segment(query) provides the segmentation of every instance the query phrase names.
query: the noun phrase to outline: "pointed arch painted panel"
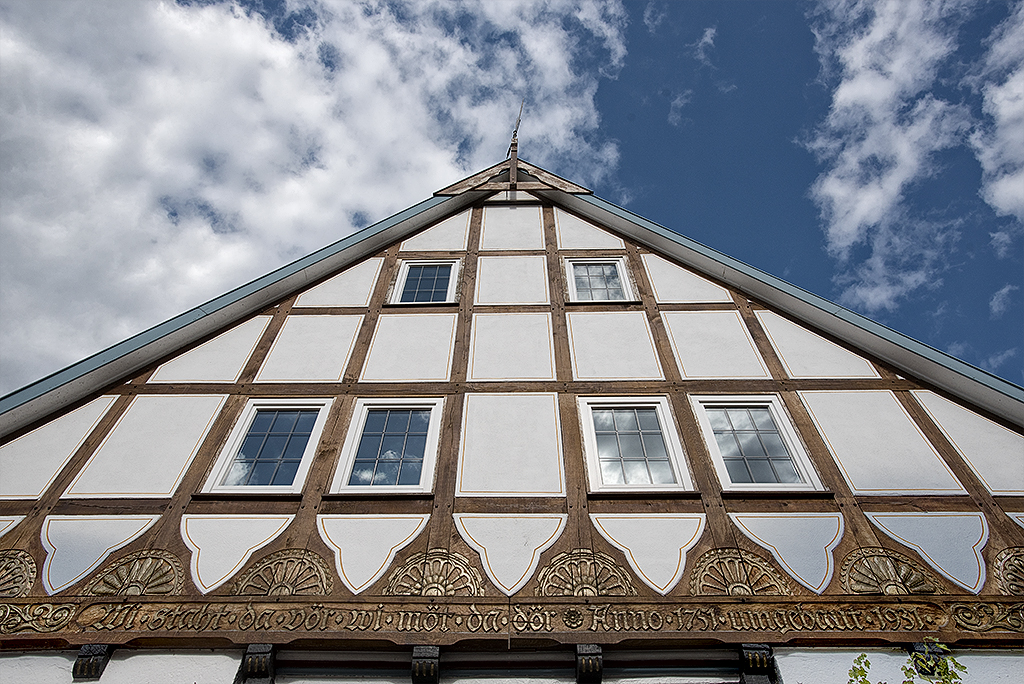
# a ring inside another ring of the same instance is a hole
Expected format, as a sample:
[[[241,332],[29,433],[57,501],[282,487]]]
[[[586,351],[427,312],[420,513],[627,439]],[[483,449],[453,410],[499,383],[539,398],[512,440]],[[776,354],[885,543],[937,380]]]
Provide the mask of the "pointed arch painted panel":
[[[153,383],[184,382],[216,382],[233,383],[237,381],[245,365],[271,320],[272,316],[257,316],[184,353],[158,367],[147,382]]]
[[[494,250],[545,250],[545,241],[540,206],[489,206],[484,208],[481,230],[480,247],[481,251]]]
[[[384,261],[383,257],[374,257],[366,260],[340,273],[299,295],[293,307],[368,307]]]
[[[400,251],[465,251],[467,247],[471,212],[467,210],[446,219],[417,235],[402,242],[400,246]]]
[[[1024,495],[1024,437],[953,402],[932,391],[926,390],[913,390],[912,393],[990,492],[1000,495]]]
[[[684,378],[705,379],[749,378],[769,378],[770,374],[751,336],[738,311],[675,311],[662,313],[680,372]]]
[[[396,554],[421,534],[429,519],[429,515],[382,514],[378,515],[317,515],[317,526],[321,539],[334,551],[336,566],[342,581],[353,594],[359,594],[380,578],[389,568]]]
[[[43,567],[41,579],[46,592],[52,595],[76,583],[91,573],[113,552],[138,538],[159,519],[161,515],[135,516],[55,516],[46,516],[41,529],[41,540],[47,552]]]
[[[709,302],[732,303],[733,300],[728,290],[657,255],[653,254],[641,254],[657,303],[682,303]]]
[[[0,538],[2,538],[5,534],[14,529],[20,522],[24,520],[26,516],[18,516],[7,515],[3,516],[0,516]]]
[[[686,554],[699,540],[705,528],[707,517],[703,514],[589,514],[592,522],[601,535],[610,543],[624,553],[630,565],[643,582],[660,594],[666,595],[673,589],[681,578],[686,565]]]
[[[454,514],[456,527],[464,541],[479,553],[485,571],[492,583],[504,594],[511,596],[521,589],[533,576],[539,563],[541,554],[558,540],[566,525],[567,514]]]
[[[620,250],[625,249],[625,244],[622,239],[576,216],[556,207],[554,212],[558,249],[565,250]]]
[[[921,512],[917,513],[865,513],[869,520],[891,538],[917,551],[927,563],[955,583],[976,594],[980,592],[985,582],[986,575],[985,562],[981,552],[988,540],[988,525],[983,513],[943,512]]]
[[[294,519],[295,515],[200,515],[190,514],[182,516],[180,527],[182,539],[192,552],[190,567],[193,581],[203,594],[209,593],[225,582],[244,566],[253,553],[278,537]]]
[[[37,498],[43,494],[116,400],[115,396],[102,396],[0,447],[0,499]]]
[[[62,498],[75,497],[91,498],[128,497],[166,498],[173,495],[228,397],[219,395],[143,395],[137,396],[64,493]]]
[[[824,513],[776,513],[742,514],[730,513],[730,518],[748,538],[769,551],[782,568],[803,585],[816,593],[821,594],[827,587],[833,575],[834,569],[833,549],[840,543],[844,529],[843,515]]]
[[[870,362],[840,346],[771,311],[758,310],[754,312],[770,340],[789,376],[795,378],[852,378],[856,377],[877,378],[878,374]]]

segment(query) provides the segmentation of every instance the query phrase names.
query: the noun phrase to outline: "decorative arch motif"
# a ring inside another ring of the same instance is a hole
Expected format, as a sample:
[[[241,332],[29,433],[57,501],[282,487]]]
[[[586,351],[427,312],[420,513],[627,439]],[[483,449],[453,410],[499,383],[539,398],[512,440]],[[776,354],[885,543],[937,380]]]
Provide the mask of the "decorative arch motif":
[[[0,550],[0,598],[18,598],[28,595],[35,580],[37,567],[34,560],[28,552],[18,549]]]
[[[282,550],[271,554],[259,561],[235,581],[232,593],[236,595],[261,596],[314,596],[330,594],[333,588],[333,581],[328,563],[321,556],[308,550],[295,548]]]
[[[85,594],[95,596],[118,595],[123,596],[164,595],[181,594],[184,582],[183,565],[176,556],[166,551],[150,549],[130,554],[108,565],[101,574],[86,587]]]
[[[787,582],[771,565],[767,560],[755,554],[736,548],[712,549],[697,560],[691,573],[690,584],[690,593],[694,595],[729,596],[788,596],[793,594]]]
[[[1017,596],[1024,595],[1024,547],[1011,547],[1005,549],[998,554],[994,564],[994,570],[998,586],[1002,593]]]
[[[637,591],[628,572],[616,563],[612,557],[599,551],[582,548],[556,555],[546,567],[541,570],[538,576],[538,586],[535,593],[539,596],[637,596]]]
[[[480,596],[484,594],[481,576],[468,559],[460,554],[441,548],[436,548],[423,553],[417,553],[410,556],[406,562],[391,573],[383,593],[387,595],[402,596]]]
[[[856,550],[848,554],[843,561],[841,572],[842,585],[847,593],[858,594],[903,595],[921,594],[925,595],[946,593],[937,579],[932,573],[906,555],[881,547],[869,547]]]

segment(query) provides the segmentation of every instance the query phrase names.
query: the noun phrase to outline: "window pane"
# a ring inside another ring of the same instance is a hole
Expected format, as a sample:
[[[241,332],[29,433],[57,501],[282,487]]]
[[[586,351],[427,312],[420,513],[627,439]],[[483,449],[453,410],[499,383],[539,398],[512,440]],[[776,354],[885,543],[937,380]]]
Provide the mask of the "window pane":
[[[290,438],[283,454],[283,459],[288,460],[301,460],[303,454],[308,440],[308,435],[292,435]]]
[[[802,481],[785,442],[779,432],[769,407],[762,405],[743,407],[706,407],[706,415],[714,427],[715,437],[733,483],[797,483]]]
[[[758,438],[756,433],[741,432],[737,432],[736,436],[738,440],[744,457],[748,459],[757,458],[766,458],[767,456]]]
[[[733,429],[738,430],[754,430],[755,427],[748,414],[747,409],[743,408],[731,408],[727,410],[729,418],[732,423]]]
[[[725,464],[731,480],[734,483],[748,483],[752,482],[745,463],[742,459],[726,459]]]
[[[372,483],[373,474],[376,462],[374,461],[356,461],[349,483],[351,485],[368,485]]]
[[[392,409],[375,409],[368,411],[354,467],[348,484],[361,486],[374,485],[379,486],[410,485],[414,486],[419,484],[426,447],[427,434],[430,426],[431,410],[396,408]]]
[[[639,419],[640,428],[645,431],[653,431],[660,432],[660,424],[657,417],[657,412],[653,409],[637,409],[636,413]]]
[[[390,410],[388,416],[385,431],[387,433],[401,433],[403,434],[407,432],[410,418],[410,411],[406,410]]]
[[[268,436],[258,457],[261,460],[276,460],[280,459],[288,440],[288,435],[272,434]]]
[[[628,460],[644,460],[644,454],[639,434],[619,434],[619,444],[622,458]]]
[[[592,411],[594,420],[596,432],[609,431],[614,431],[613,411],[609,410],[595,410]]]
[[[270,427],[274,420],[276,413],[275,411],[258,411],[256,416],[249,430],[249,434],[268,432]]]
[[[760,483],[773,483],[778,481],[767,459],[752,459],[747,461],[749,467],[754,481]]]
[[[793,463],[789,460],[781,460],[773,459],[772,464],[780,482],[791,483],[801,482],[802,480],[795,468]]]
[[[660,461],[652,461],[648,462],[653,484],[675,484],[675,478],[668,460]]]
[[[754,407],[749,409],[749,412],[758,430],[774,431],[776,429],[769,410],[766,408]]]
[[[357,460],[375,460],[379,454],[382,439],[380,434],[364,434],[361,439],[356,456]]]
[[[620,457],[617,440],[614,434],[597,434],[598,457],[603,460],[610,459],[619,459]]]
[[[373,485],[396,485],[398,481],[400,463],[396,461],[382,461],[378,463],[373,479]]]
[[[272,485],[288,486],[292,484],[301,461],[285,461],[281,463],[273,479]]]
[[[625,480],[626,484],[651,484],[646,464],[644,461],[623,461],[623,468],[625,475]]]
[[[239,459],[246,459],[253,460],[257,457],[265,439],[265,434],[254,434],[250,433],[245,439],[237,457]]]
[[[244,485],[251,467],[251,462],[244,462],[236,461],[231,467],[222,484],[231,486],[238,485]]]
[[[643,443],[648,460],[662,460],[668,458],[663,439],[660,433],[645,433],[643,436]]]
[[[403,459],[408,460],[414,460],[421,461],[424,456],[426,441],[426,436],[422,435],[410,435],[406,441]]]
[[[411,419],[409,429],[410,433],[426,434],[428,432],[431,412],[428,410],[415,410],[411,412]]]
[[[604,484],[623,484],[623,475],[620,461],[601,461],[601,466],[602,480]]]
[[[247,485],[270,485],[278,465],[277,461],[260,461],[255,463],[248,480]]]
[[[420,481],[420,476],[422,463],[417,461],[408,461],[402,463],[398,484],[401,485],[418,485]]]
[[[709,408],[706,411],[710,423],[714,431],[723,430],[730,430],[732,426],[728,419],[725,409]]]
[[[606,485],[628,484],[633,485],[672,484],[676,481],[670,462],[657,409],[649,406],[592,408],[597,445],[597,455],[601,471],[602,482]],[[596,269],[600,265],[588,265]]]
[[[639,429],[634,409],[617,409],[614,411],[615,429],[620,432],[625,431],[636,431]]]
[[[392,435],[388,434],[384,438],[382,445],[380,456],[380,460],[397,460],[401,458],[404,449],[405,439],[405,435]]]
[[[366,421],[364,427],[363,433],[364,435],[371,432],[383,432],[388,413],[388,410],[370,410],[367,415]]]
[[[767,433],[760,433],[761,441],[768,453],[773,458],[789,458],[789,454],[784,443],[779,435],[773,432]]]
[[[715,436],[720,451],[724,459],[743,457],[732,433],[716,433]]]
[[[400,298],[400,302],[433,302],[446,301],[452,267],[451,264],[435,265],[409,265]]]

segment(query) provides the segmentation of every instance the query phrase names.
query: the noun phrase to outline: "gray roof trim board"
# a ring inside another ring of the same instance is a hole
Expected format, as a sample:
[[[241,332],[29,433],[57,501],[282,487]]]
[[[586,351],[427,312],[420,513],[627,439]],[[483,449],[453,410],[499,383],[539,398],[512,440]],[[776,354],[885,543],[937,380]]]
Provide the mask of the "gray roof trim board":
[[[174,351],[265,307],[329,273],[336,271],[435,221],[460,210],[491,193],[486,191],[470,190],[454,196],[435,196],[283,267],[10,394],[0,399],[0,435],[5,435],[73,403],[133,373]],[[1024,389],[963,362],[835,304],[592,195],[572,194],[555,188],[533,192],[579,214],[606,225],[697,270],[736,287],[796,318],[827,332],[910,373],[1018,425],[1024,425]]]

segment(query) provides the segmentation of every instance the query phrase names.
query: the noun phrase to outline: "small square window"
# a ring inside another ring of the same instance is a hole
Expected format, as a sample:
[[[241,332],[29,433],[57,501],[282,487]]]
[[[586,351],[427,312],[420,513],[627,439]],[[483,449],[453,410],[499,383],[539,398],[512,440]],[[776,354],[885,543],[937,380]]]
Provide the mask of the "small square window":
[[[605,491],[647,489],[693,489],[682,454],[682,447],[672,421],[667,399],[663,397],[627,397],[579,398],[580,412],[592,491]]]
[[[430,492],[432,485],[443,398],[412,399],[358,399],[331,491],[418,492]]]
[[[570,302],[603,301],[632,301],[634,297],[625,264],[625,259],[621,257],[614,258],[589,258],[585,259],[569,258],[565,261]]]
[[[455,301],[456,288],[459,260],[441,260],[437,261],[401,261],[398,277],[392,295],[391,304],[416,304],[449,303]]]
[[[250,491],[292,493],[300,491],[325,423],[331,399],[290,401],[270,400],[251,400],[244,409],[231,434],[203,491],[208,492],[227,492]]]
[[[822,489],[792,426],[785,416],[780,400],[773,396],[727,397],[704,396],[691,398],[695,405],[698,419],[724,489],[729,490],[756,489]]]

